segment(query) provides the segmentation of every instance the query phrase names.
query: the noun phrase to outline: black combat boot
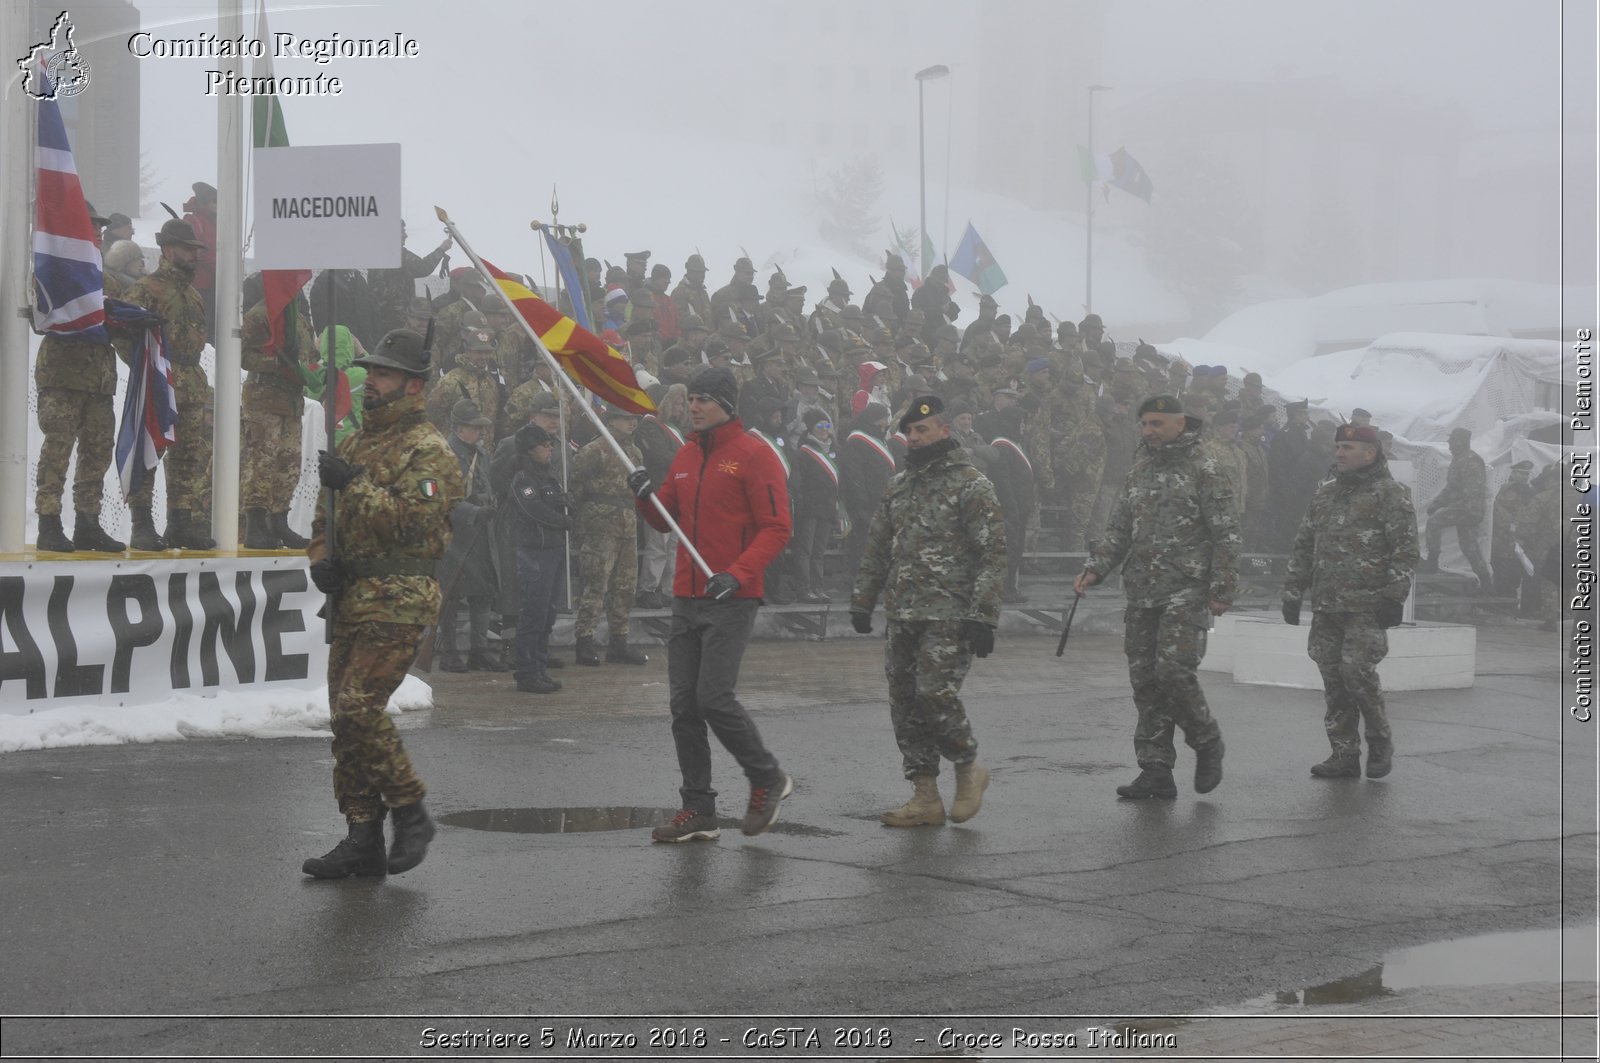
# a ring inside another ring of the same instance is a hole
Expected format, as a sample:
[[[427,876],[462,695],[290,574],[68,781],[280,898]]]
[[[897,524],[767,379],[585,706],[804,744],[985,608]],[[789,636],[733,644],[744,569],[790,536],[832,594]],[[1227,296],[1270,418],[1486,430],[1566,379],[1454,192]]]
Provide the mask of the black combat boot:
[[[1389,774],[1392,768],[1393,745],[1389,738],[1368,739],[1368,748],[1366,776],[1373,779],[1383,778]]]
[[[387,869],[390,874],[399,874],[412,869],[424,861],[429,843],[436,834],[435,825],[420,802],[392,810],[390,814],[394,825],[394,834],[388,857]]]
[[[446,652],[441,654],[438,660],[438,667],[441,671],[455,673],[466,673],[469,669],[466,658],[462,654],[455,652]]]
[[[469,654],[468,663],[469,668],[473,670],[492,672],[506,672],[510,670],[491,650],[475,650]]]
[[[605,657],[606,662],[639,665],[645,665],[649,660],[648,656],[630,647],[627,642],[626,636],[611,636]]]
[[[259,550],[275,550],[280,548],[283,544],[269,524],[266,512],[263,507],[251,507],[245,512],[246,524],[242,545],[248,549]]]
[[[172,547],[182,550],[211,550],[215,548],[215,540],[211,538],[197,521],[192,511],[169,509],[168,539]]]
[[[349,823],[349,833],[328,853],[305,861],[302,869],[305,874],[321,879],[336,879],[352,876],[381,877],[387,874],[382,818],[370,821]]]
[[[132,509],[132,533],[130,541],[131,548],[138,551],[159,552],[171,549],[168,540],[155,531],[151,510],[148,506]]]
[[[1204,794],[1213,791],[1223,778],[1223,767],[1224,743],[1220,737],[1214,741],[1196,750],[1197,757],[1194,781],[1194,788],[1197,793]]]
[[[36,546],[39,551],[60,552],[74,552],[75,548],[74,542],[65,535],[60,515],[41,515],[38,519],[38,529]]]
[[[1153,797],[1171,799],[1178,795],[1171,768],[1160,764],[1141,765],[1141,773],[1132,783],[1117,787],[1118,796],[1136,799],[1144,799]]]
[[[98,514],[76,513],[74,544],[78,550],[109,553],[123,553],[126,547],[124,543],[114,539],[104,532],[99,523]]]
[[[272,533],[276,535],[284,548],[294,550],[304,550],[309,544],[310,540],[294,532],[288,522],[288,515],[285,511],[272,514],[270,518],[270,526]]]
[[[539,673],[530,677],[520,678],[516,680],[516,689],[520,692],[540,694],[549,694],[557,692],[562,688],[562,683],[543,673]]]
[[[577,664],[587,666],[598,666],[602,663],[598,647],[592,636],[578,636],[575,656]]]

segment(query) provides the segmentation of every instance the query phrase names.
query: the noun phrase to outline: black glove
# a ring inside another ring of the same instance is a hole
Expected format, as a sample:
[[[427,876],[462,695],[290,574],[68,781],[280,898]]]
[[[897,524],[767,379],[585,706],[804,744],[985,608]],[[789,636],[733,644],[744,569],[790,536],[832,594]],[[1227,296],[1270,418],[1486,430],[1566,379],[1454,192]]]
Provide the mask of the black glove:
[[[640,500],[647,499],[653,490],[654,486],[647,471],[641,468],[636,470],[627,477],[627,485]]]
[[[364,471],[364,467],[349,462],[328,451],[324,450],[318,452],[318,470],[319,478],[323,486],[335,490],[340,490],[346,487],[349,482]]]
[[[480,507],[475,514],[474,519],[476,525],[481,528],[490,525],[494,519],[495,513],[493,507],[485,505]]]
[[[326,594],[333,594],[339,589],[343,581],[342,571],[338,562],[330,559],[323,559],[312,563],[310,567],[310,574],[313,584],[321,591]]]
[[[1402,622],[1403,610],[1403,603],[1397,601],[1385,600],[1377,605],[1374,610],[1374,618],[1381,628],[1388,629],[1398,626]]]
[[[850,615],[852,626],[856,632],[863,635],[872,633],[872,616],[871,611],[851,610]]]
[[[994,629],[986,623],[963,618],[960,622],[962,634],[975,656],[979,658],[986,658],[994,649]]]
[[[741,584],[739,580],[727,572],[720,572],[713,575],[706,583],[706,596],[712,600],[721,601],[728,599],[740,588]],[[648,477],[645,482],[648,494]]]
[[[1293,626],[1298,626],[1300,621],[1301,603],[1300,599],[1284,598],[1282,604],[1282,614],[1286,623]]]

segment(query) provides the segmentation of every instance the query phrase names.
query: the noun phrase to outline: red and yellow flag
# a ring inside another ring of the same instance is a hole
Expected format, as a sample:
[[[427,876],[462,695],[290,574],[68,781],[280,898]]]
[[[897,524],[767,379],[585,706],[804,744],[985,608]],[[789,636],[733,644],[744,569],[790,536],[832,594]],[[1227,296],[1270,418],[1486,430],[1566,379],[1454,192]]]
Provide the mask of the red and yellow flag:
[[[527,287],[487,261],[481,260],[484,267],[545,345],[577,382],[614,405],[641,415],[655,412],[654,402],[639,386],[633,370],[626,358],[538,296]]]

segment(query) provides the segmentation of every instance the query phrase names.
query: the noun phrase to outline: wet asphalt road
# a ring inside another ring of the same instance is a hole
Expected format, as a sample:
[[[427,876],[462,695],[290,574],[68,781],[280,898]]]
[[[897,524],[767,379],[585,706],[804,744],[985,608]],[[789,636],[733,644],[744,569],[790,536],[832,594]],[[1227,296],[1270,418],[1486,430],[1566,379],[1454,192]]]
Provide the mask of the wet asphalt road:
[[[1229,744],[1223,786],[1203,798],[1191,792],[1192,753],[1181,748],[1177,802],[1118,802],[1112,787],[1131,778],[1131,708],[1118,638],[1076,636],[1064,660],[1053,658],[1053,640],[1010,638],[968,680],[968,705],[993,781],[982,814],[967,825],[890,832],[875,816],[903,799],[875,639],[753,645],[741,685],[769,743],[799,783],[774,834],[684,846],[650,846],[645,828],[545,835],[445,825],[426,864],[390,881],[311,882],[297,868],[343,829],[329,796],[330,753],[321,739],[239,740],[16,753],[0,757],[0,802],[4,803],[0,1008],[5,1014],[187,1017],[8,1021],[5,1054],[415,1053],[428,1021],[337,1018],[308,1024],[294,1016],[718,1014],[1180,1014],[1227,1008],[1264,993],[1316,984],[1364,970],[1388,948],[1594,917],[1595,735],[1563,712],[1555,638],[1522,629],[1483,628],[1473,690],[1391,694],[1397,765],[1387,781],[1312,781],[1306,767],[1325,756],[1320,693],[1236,685],[1208,672],[1201,677]],[[479,810],[675,806],[677,781],[667,727],[662,659],[643,668],[565,669],[569,697],[517,696],[503,677],[450,677],[437,685],[438,707],[402,721],[436,814],[469,820]],[[745,785],[719,749],[724,817],[742,813]]]

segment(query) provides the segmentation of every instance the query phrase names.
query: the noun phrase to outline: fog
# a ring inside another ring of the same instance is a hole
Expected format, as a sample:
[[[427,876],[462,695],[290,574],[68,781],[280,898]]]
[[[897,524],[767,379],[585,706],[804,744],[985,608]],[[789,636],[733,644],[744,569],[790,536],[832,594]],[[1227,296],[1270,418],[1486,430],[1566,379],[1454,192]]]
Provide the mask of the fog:
[[[278,76],[339,75],[343,94],[283,101],[293,144],[399,141],[412,248],[423,252],[439,239],[430,208],[444,205],[487,257],[539,276],[538,248],[526,222],[549,218],[552,189],[559,189],[562,218],[590,226],[589,253],[617,262],[624,251],[647,248],[678,272],[687,253],[703,252],[719,285],[743,251],[819,291],[837,267],[862,297],[893,236],[918,228],[918,69],[943,63],[951,75],[923,85],[928,227],[939,255],[950,255],[971,220],[1012,282],[997,297],[1015,313],[1030,295],[1059,317],[1080,317],[1085,301],[1085,191],[1077,151],[1087,140],[1089,84],[1110,86],[1096,95],[1094,151],[1128,150],[1155,186],[1150,204],[1117,189],[1094,192],[1094,309],[1158,336],[1200,335],[1232,311],[1267,298],[1308,296],[1359,283],[1472,277],[1592,285],[1593,251],[1561,256],[1563,231],[1593,248],[1593,194],[1560,196],[1562,154],[1592,175],[1594,155],[1593,9],[1516,0],[1300,3],[1271,0],[888,0],[799,4],[476,3],[271,6],[270,30],[312,37],[416,37],[421,55],[411,59],[277,60]],[[163,202],[179,207],[194,180],[215,181],[216,98],[205,96],[207,59],[149,58],[138,61],[148,241]],[[142,28],[171,39],[216,30],[213,4],[142,3]],[[882,176],[878,193],[835,177],[849,166]],[[818,202],[831,191],[854,203],[842,221]],[[95,35],[95,7],[74,8],[82,41]],[[98,76],[88,94],[116,91]]]

